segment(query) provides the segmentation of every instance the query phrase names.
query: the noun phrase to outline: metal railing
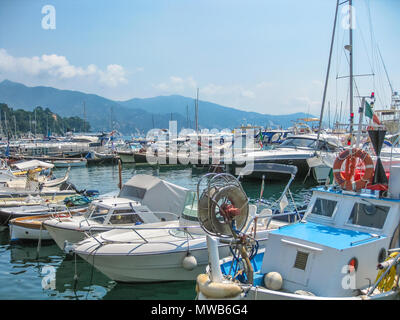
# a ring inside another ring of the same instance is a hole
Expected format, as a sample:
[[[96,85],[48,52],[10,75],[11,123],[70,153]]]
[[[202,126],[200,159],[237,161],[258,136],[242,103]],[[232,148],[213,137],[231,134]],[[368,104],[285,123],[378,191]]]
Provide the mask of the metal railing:
[[[201,229],[201,227],[197,225],[187,226],[175,226],[161,227],[163,226],[155,227],[156,226],[147,227],[146,224],[139,226],[106,226],[102,227],[96,226],[92,227],[87,230],[88,236],[92,238],[100,245],[115,243],[137,243],[137,241],[128,241],[126,240],[122,241],[106,239],[103,234],[103,232],[113,230],[121,230],[132,231],[139,236],[139,238],[143,240],[144,243],[149,243],[150,241],[146,239],[146,237],[141,234],[140,235],[140,231],[151,230],[172,230],[183,231],[186,237],[190,236],[194,240],[193,234],[187,230],[194,229]],[[103,240],[102,243],[97,237],[97,236]],[[99,236],[96,231],[101,233]]]

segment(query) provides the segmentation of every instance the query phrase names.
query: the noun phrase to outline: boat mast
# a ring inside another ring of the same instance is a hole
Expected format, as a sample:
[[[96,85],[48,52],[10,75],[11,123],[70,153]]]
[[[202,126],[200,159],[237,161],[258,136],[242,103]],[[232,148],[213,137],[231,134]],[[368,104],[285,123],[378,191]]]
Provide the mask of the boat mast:
[[[354,113],[353,110],[353,35],[352,28],[353,30],[352,4],[352,0],[349,0],[349,51],[350,71],[350,93],[349,91],[350,97],[350,136],[352,136],[353,132]]]
[[[195,105],[195,109],[196,125],[196,134],[198,134],[198,106],[199,92],[199,88],[197,88],[197,96]]]
[[[317,141],[315,146],[316,150],[318,147],[321,129],[322,129],[322,122],[325,104],[326,96],[327,89],[329,76],[331,63],[332,54],[334,42],[335,34],[337,19],[338,10],[339,4],[339,0],[337,0],[335,15],[333,29],[331,41],[330,51],[327,70],[324,89],[320,116],[319,123],[319,127],[317,135]]]
[[[85,101],[83,101],[83,115],[84,119],[83,124],[83,132],[86,132],[86,114]]]

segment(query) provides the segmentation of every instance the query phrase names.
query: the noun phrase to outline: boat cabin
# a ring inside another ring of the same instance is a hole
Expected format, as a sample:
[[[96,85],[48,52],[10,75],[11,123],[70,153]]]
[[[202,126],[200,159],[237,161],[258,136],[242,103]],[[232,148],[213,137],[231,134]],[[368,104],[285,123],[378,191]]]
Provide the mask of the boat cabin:
[[[92,202],[89,208],[85,214],[86,219],[92,221],[105,225],[110,224],[112,225],[125,224],[139,225],[145,223],[151,223],[170,220],[176,220],[178,217],[165,213],[153,213],[147,206],[143,205],[136,201],[122,198],[105,198],[105,199]]]
[[[385,260],[388,255],[388,249],[399,247],[400,199],[382,198],[376,193],[370,190],[364,190],[360,193],[343,191],[336,188],[319,187],[313,190],[313,194],[303,219],[299,222],[282,227],[269,233],[259,277],[260,285],[262,285],[261,276],[273,271],[279,272],[283,279],[283,291],[294,293],[299,290],[307,292],[317,296],[334,297],[349,297],[359,295],[361,290],[367,288],[375,281],[377,273],[377,265]]]

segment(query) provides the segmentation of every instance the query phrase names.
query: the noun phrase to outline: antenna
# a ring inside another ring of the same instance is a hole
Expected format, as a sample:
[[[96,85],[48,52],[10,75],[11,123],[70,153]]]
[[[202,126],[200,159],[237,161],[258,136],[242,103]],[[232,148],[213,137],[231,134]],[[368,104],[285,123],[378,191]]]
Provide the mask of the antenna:
[[[110,131],[114,130],[113,129],[113,108],[111,105],[110,110]]]
[[[83,125],[84,129],[83,132],[86,132],[86,114],[85,105],[85,101],[83,101],[83,113],[84,121]]]
[[[199,92],[199,88],[197,88],[197,97],[195,105],[195,109],[196,125],[196,133],[198,133],[198,102]]]
[[[189,117],[188,104],[186,107],[187,124],[187,128],[189,128]]]
[[[339,3],[339,0],[337,0],[333,29],[331,41],[330,51],[327,70],[324,89],[320,116],[319,123],[319,127],[317,135],[317,142],[315,145],[317,149],[317,147],[319,143],[319,139],[322,126],[322,122],[325,104],[327,88],[328,86],[328,80],[329,78],[331,61],[334,42],[335,34],[337,19]]]
[[[386,76],[391,90],[392,96],[394,93],[394,91],[389,77],[385,64],[380,51],[379,47],[378,46],[378,51],[383,65]]]

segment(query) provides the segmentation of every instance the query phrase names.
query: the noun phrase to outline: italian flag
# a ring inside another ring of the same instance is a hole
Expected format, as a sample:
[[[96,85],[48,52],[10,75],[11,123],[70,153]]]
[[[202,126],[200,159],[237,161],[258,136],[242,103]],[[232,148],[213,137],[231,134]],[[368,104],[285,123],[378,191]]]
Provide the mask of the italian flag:
[[[373,111],[373,109],[371,105],[367,102],[365,102],[365,116],[368,117],[373,120],[373,122],[379,125],[381,124],[381,123],[378,117]]]

